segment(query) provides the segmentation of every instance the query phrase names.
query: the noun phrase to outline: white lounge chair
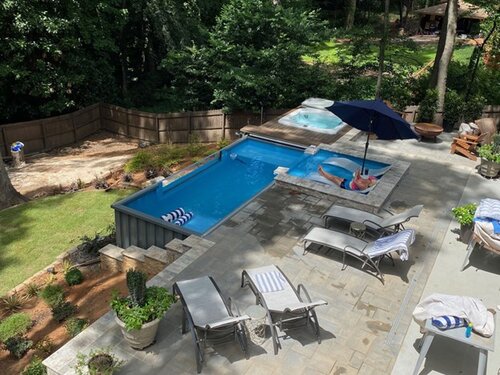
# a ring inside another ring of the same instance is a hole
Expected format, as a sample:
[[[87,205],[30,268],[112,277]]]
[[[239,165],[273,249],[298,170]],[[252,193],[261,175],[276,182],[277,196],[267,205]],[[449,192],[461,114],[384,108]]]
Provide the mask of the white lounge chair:
[[[275,264],[258,268],[245,270],[242,273],[241,287],[249,285],[256,298],[256,303],[261,305],[266,311],[269,324],[270,325],[273,342],[274,354],[278,354],[278,349],[281,348],[277,331],[277,327],[280,329],[290,328],[291,323],[305,322],[305,324],[310,323],[318,340],[318,343],[321,343],[319,323],[314,309],[318,306],[328,304],[323,300],[312,301],[307,291],[301,283],[295,288],[290,281],[280,269]]]
[[[331,249],[342,251],[343,257],[342,271],[346,268],[345,260],[346,254],[354,257],[363,262],[362,269],[368,264],[376,271],[377,275],[384,284],[384,278],[382,273],[379,268],[379,262],[384,256],[388,256],[392,259],[390,253],[395,252],[399,253],[401,260],[408,260],[409,248],[413,243],[415,239],[415,232],[411,229],[402,231],[386,237],[382,237],[377,240],[368,243],[356,237],[343,233],[324,228],[315,227],[304,237],[304,254],[308,253],[307,246],[312,243],[321,245]]]
[[[332,157],[325,160],[322,164],[327,164],[343,168],[353,173],[355,173],[357,169],[361,170],[362,166],[352,160],[346,158]],[[391,168],[391,164],[386,167],[380,168],[368,168],[368,173],[361,173],[363,174],[373,176],[377,176],[375,177],[381,176],[387,172]],[[367,167],[364,171],[366,172]]]
[[[324,222],[326,228],[328,219],[334,219],[349,222],[357,222],[365,224],[369,230],[378,232],[381,235],[383,235],[397,232],[405,229],[403,224],[410,220],[411,218],[418,217],[424,205],[417,205],[409,209],[397,214],[395,214],[387,210],[384,210],[389,213],[389,216],[384,217],[358,209],[346,207],[338,205],[332,205],[329,209],[323,216]]]
[[[226,302],[213,278],[205,276],[196,279],[180,281],[176,282],[173,286],[173,291],[175,295],[179,296],[183,306],[182,334],[186,333],[188,328],[191,330],[195,345],[195,353],[197,364],[197,372],[200,374],[204,360],[204,348],[207,343],[216,344],[237,338],[243,352],[248,360],[248,349],[247,340],[245,332],[244,321],[251,318],[246,315],[240,316],[239,312],[235,315],[232,310],[231,299]]]

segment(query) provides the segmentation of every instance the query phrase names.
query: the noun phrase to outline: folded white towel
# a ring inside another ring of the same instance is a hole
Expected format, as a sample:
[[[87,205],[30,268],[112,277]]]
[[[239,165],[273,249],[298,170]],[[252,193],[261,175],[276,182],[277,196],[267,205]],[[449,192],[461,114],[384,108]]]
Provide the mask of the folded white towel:
[[[481,200],[479,205],[475,213],[475,218],[486,218],[496,220],[500,220],[500,200],[492,199],[490,198],[486,198]]]
[[[415,231],[411,229],[408,229],[386,237],[383,237],[375,241],[372,252],[371,250],[369,254],[386,254],[393,251],[397,251],[399,254],[401,260],[408,260],[409,256],[409,248],[413,243],[415,239]]]

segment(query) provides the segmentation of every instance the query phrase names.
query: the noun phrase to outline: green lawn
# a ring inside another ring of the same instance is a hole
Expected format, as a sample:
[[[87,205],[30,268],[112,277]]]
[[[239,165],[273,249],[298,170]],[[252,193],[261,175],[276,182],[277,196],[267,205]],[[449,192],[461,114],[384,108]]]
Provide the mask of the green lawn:
[[[389,46],[386,52],[386,59],[393,62],[403,64],[416,70],[420,69],[421,67],[434,59],[437,45],[429,45],[417,46],[416,50],[407,48],[403,48],[399,45],[394,44]],[[330,40],[318,46],[315,52],[318,56],[319,61],[325,63],[334,65],[340,63],[340,56],[346,56],[348,44],[343,44],[333,40]],[[462,63],[468,63],[471,54],[473,50],[473,46],[456,46],[454,50],[453,60]],[[370,52],[363,57],[367,61],[376,61],[378,54],[378,46],[375,42],[370,48]],[[309,56],[305,56],[303,61],[312,62],[313,58]]]
[[[110,206],[113,202],[130,194],[132,190],[115,190],[110,192],[98,191],[80,192],[69,194],[53,196],[35,200],[19,206],[0,211],[0,296],[51,263],[63,252],[77,245],[81,236],[86,235],[93,236],[97,232],[105,230],[107,226],[114,222],[114,214]]]

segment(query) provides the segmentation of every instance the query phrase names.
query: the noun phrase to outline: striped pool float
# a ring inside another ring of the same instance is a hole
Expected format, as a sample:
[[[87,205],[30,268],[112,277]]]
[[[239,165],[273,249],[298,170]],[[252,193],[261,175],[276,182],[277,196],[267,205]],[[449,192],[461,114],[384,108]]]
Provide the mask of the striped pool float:
[[[179,225],[181,226],[185,224],[190,220],[192,219],[193,215],[192,211],[187,213],[181,216],[173,222],[174,224]]]
[[[173,222],[181,217],[186,214],[185,210],[182,208],[178,208],[166,214],[161,216],[162,219],[167,222]]]

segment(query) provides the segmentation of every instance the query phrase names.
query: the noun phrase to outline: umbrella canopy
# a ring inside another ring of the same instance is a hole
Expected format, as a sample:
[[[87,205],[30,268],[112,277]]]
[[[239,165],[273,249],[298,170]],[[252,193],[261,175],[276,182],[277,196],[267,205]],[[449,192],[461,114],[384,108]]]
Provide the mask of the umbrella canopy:
[[[402,118],[382,101],[378,99],[376,100],[357,100],[346,102],[336,102],[331,106],[326,108],[351,126],[363,131],[376,134],[378,138],[383,140],[406,139],[417,139],[418,135],[412,130],[410,124]],[[363,172],[369,141],[369,135],[368,133],[362,167]]]

